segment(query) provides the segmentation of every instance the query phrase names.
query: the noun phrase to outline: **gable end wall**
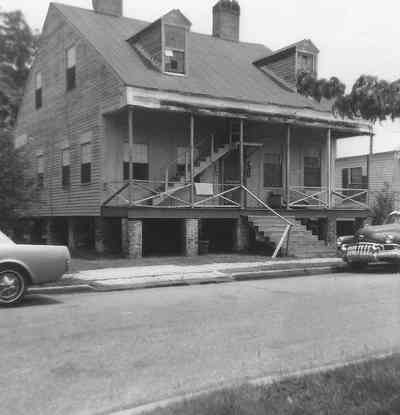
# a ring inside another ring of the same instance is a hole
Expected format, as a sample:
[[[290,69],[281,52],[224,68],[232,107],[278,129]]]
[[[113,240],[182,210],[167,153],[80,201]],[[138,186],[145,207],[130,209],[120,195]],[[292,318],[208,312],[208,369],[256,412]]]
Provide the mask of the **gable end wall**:
[[[31,162],[30,174],[35,177],[37,172],[36,159],[37,151],[43,150],[45,159],[44,189],[38,194],[39,200],[30,214],[44,216],[54,215],[65,216],[76,216],[99,215],[103,188],[104,142],[104,130],[102,112],[120,104],[124,88],[122,83],[112,70],[108,67],[97,51],[69,24],[55,7],[51,5],[45,24],[38,54],[28,81],[20,111],[16,131],[16,137],[26,134],[29,138],[29,143],[22,148]],[[80,136],[92,131],[92,183],[85,185],[81,184],[80,171]],[[66,93],[66,49],[76,45],[77,57],[76,73],[77,87],[73,90]],[[69,142],[71,154],[71,190],[63,190],[61,183],[61,147]],[[42,71],[43,87],[43,107],[39,110],[35,110],[35,72]]]

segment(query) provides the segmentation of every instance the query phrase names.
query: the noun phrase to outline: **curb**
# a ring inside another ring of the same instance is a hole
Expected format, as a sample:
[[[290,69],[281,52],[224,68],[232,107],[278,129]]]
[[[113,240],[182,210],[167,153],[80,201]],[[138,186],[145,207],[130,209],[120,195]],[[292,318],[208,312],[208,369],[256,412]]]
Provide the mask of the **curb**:
[[[145,289],[200,285],[220,284],[227,283],[256,280],[268,280],[285,278],[291,278],[345,272],[345,266],[335,265],[333,266],[317,266],[294,268],[244,272],[232,273],[229,275],[219,277],[203,278],[196,278],[173,280],[167,281],[143,282],[112,285],[107,286],[96,282],[85,284],[62,286],[33,287],[28,289],[28,294],[66,294],[77,293],[100,292],[109,292],[141,290]]]

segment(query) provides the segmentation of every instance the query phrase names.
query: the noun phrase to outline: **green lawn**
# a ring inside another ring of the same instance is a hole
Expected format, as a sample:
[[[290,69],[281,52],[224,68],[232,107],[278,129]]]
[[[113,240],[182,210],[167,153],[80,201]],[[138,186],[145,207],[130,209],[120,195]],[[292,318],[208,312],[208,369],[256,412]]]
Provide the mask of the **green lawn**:
[[[389,358],[345,367],[328,372],[290,379],[268,386],[259,387],[246,385],[237,388],[214,392],[170,407],[155,410],[149,415],[301,415],[400,415],[400,354]]]

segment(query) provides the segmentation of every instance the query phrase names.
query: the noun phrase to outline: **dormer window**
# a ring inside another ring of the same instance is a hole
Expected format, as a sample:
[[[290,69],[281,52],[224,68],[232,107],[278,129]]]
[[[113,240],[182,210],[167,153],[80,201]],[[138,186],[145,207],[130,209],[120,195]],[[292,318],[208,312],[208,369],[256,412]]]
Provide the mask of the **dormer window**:
[[[129,44],[155,69],[165,74],[180,75],[186,75],[188,72],[188,43],[187,38],[191,25],[190,21],[178,10],[172,10],[161,18],[156,21],[145,28],[140,32],[128,39]]]
[[[186,38],[186,29],[182,27],[178,27],[170,25],[164,25],[165,36],[164,57],[164,71],[168,73],[185,74],[185,60]]]
[[[298,52],[298,70],[308,72],[316,72],[316,59],[314,55],[309,53]]]

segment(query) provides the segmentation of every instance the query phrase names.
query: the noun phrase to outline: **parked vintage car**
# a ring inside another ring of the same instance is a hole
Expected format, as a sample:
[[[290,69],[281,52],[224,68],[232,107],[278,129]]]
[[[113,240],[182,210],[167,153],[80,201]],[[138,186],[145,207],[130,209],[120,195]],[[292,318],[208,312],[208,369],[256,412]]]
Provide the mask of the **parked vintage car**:
[[[11,305],[20,302],[23,298],[28,286],[41,284],[58,280],[64,274],[68,271],[70,260],[70,254],[68,248],[61,246],[19,245],[15,243],[0,231],[0,305]]]
[[[338,252],[342,256],[343,260],[356,269],[372,263],[386,262],[391,263],[400,264],[400,211],[394,211],[388,216],[383,225],[372,226],[367,226],[361,229],[353,236],[343,236],[338,238],[337,242]]]

